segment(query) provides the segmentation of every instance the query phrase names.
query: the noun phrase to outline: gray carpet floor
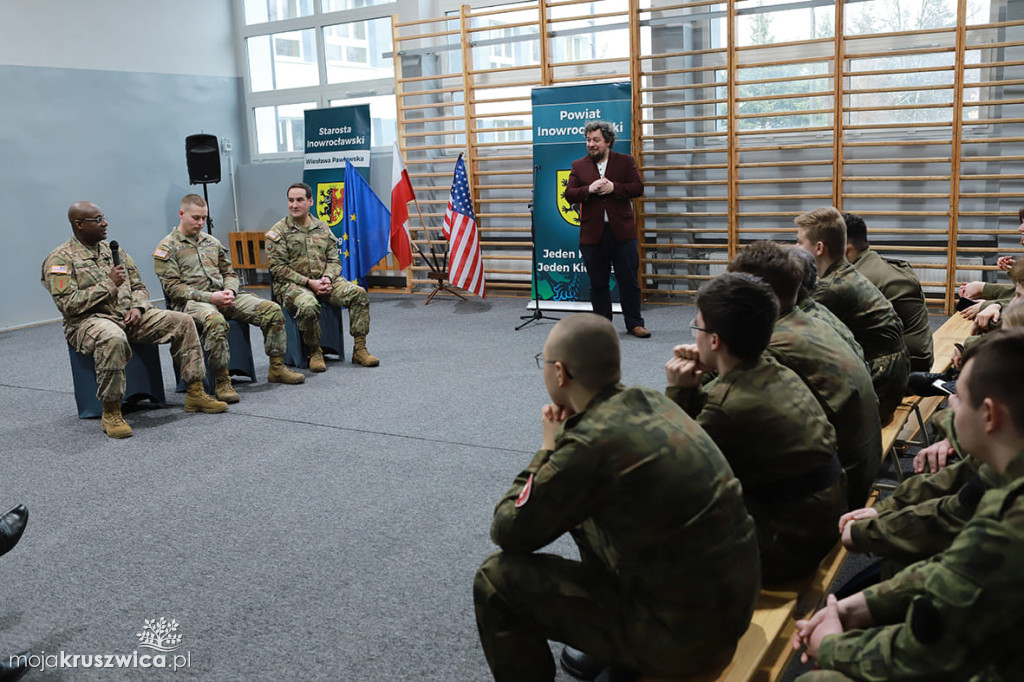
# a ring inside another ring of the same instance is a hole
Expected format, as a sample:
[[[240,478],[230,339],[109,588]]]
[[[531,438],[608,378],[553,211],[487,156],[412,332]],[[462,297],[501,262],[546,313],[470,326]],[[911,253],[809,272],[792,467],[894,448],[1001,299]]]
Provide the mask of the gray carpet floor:
[[[141,407],[127,414],[135,437],[115,442],[102,434],[98,420],[77,420],[66,346],[58,323],[0,333],[1,511],[23,502],[30,508],[30,522],[21,543],[0,561],[4,599],[0,614],[0,655],[31,648],[36,654],[146,654],[138,639],[147,619],[177,620],[182,645],[173,655],[189,656],[173,677],[209,680],[488,680],[490,675],[478,644],[470,582],[479,563],[494,548],[487,534],[494,504],[539,446],[545,389],[533,359],[554,323],[544,321],[513,332],[526,303],[520,299],[457,300],[441,297],[425,307],[421,296],[372,294],[369,348],[382,362],[373,370],[338,361],[300,386],[269,385],[259,329],[252,328],[258,383],[236,382],[242,401],[223,415],[185,414],[183,394],[174,394],[169,350],[161,347],[168,407]],[[656,306],[644,310],[653,339],[641,340],[622,334],[624,382],[661,388],[673,344],[689,341],[693,306]],[[172,674],[169,669],[98,670],[78,668],[30,672],[37,680],[145,679]],[[573,557],[571,542],[561,539],[552,550]]]

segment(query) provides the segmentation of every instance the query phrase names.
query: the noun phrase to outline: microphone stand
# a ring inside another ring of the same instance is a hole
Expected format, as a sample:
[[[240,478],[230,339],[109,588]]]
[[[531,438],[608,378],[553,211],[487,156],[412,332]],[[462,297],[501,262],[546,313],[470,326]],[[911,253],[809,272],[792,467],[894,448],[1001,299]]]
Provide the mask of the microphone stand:
[[[532,271],[531,276],[532,288],[534,295],[534,308],[532,313],[527,315],[521,315],[520,320],[527,320],[514,328],[516,332],[532,323],[541,320],[548,320],[557,321],[561,319],[543,314],[540,308],[540,296],[537,277],[537,246],[534,196],[537,182],[537,173],[541,166],[534,164],[533,169],[533,186],[531,192],[531,200],[528,204],[531,218],[531,236],[532,244],[531,263]]]

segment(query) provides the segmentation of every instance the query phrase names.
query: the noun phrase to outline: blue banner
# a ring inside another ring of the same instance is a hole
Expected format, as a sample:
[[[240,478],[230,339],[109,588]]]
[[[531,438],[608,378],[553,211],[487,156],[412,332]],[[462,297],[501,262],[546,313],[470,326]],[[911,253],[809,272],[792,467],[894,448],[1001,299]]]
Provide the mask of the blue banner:
[[[590,285],[579,248],[579,212],[562,197],[574,161],[586,155],[584,127],[588,121],[603,120],[615,125],[617,136],[613,148],[617,152],[631,154],[631,86],[628,82],[535,88],[532,92],[534,184],[534,211],[537,289],[531,293],[534,300],[560,302],[565,309],[581,309],[565,303],[590,301]],[[613,300],[618,301],[618,287],[613,275],[610,283]],[[549,310],[560,306],[548,305]]]
[[[346,161],[350,161],[359,171],[364,179],[369,179],[371,136],[371,125],[369,104],[356,105],[305,111],[305,145],[303,181],[312,188],[315,202],[312,211],[319,219],[326,223],[339,240],[344,236],[343,216]]]
[[[349,281],[357,282],[366,289],[366,275],[372,267],[388,255],[391,214],[351,163],[346,163],[345,182],[347,189],[344,194],[344,233],[339,239],[339,255],[342,267],[342,276]]]

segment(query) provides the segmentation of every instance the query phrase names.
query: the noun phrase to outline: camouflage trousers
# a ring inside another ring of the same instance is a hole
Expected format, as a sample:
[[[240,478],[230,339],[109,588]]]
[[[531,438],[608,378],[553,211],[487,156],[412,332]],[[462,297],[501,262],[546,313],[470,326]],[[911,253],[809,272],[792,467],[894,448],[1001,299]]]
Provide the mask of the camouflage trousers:
[[[294,318],[302,334],[303,342],[308,346],[319,346],[321,333],[319,322],[322,302],[348,308],[350,332],[351,336],[365,336],[369,331],[370,318],[368,296],[363,288],[347,280],[339,279],[330,294],[319,297],[307,288],[291,284],[284,285],[280,293],[275,292],[277,298]]]
[[[904,397],[908,382],[910,369],[909,357],[905,349],[897,353],[879,356],[869,360],[869,366],[873,385],[879,400],[879,412],[882,426],[887,425],[892,419],[895,411]]]
[[[547,640],[563,642],[617,667],[646,674],[680,676],[706,672],[711,679],[728,664],[735,647],[735,640],[728,646],[717,645],[706,637],[694,637],[691,641],[666,627],[656,611],[628,595],[609,573],[589,568],[586,564],[547,554],[510,554],[501,551],[491,554],[477,571],[474,581],[474,602],[481,644],[496,682],[552,681],[555,677],[555,665]],[[693,614],[694,625],[708,615]]]
[[[286,338],[283,312],[278,304],[251,294],[241,292],[236,295],[233,306],[222,309],[211,303],[188,301],[183,310],[192,317],[201,331],[202,344],[208,355],[209,367],[215,370],[228,369],[230,355],[228,340],[228,319],[259,326],[263,334],[265,352],[270,357],[284,356],[286,348]]]
[[[171,344],[171,351],[181,370],[182,378],[188,383],[205,378],[206,370],[195,325],[191,317],[183,313],[150,308],[142,314],[140,322],[133,329],[125,329],[123,325],[105,318],[96,317],[86,320],[67,336],[67,340],[76,351],[93,356],[98,387],[97,398],[103,402],[121,401],[126,389],[125,368],[131,356],[130,343]]]

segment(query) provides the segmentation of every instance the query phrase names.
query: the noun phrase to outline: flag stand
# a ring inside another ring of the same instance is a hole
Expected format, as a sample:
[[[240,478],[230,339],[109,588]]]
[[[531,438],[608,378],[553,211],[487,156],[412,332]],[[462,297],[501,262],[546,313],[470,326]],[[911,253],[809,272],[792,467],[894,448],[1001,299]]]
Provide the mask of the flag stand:
[[[445,284],[447,273],[443,271],[436,271],[432,270],[426,274],[428,278],[437,281],[434,289],[429,295],[424,305],[429,304],[432,299],[439,293],[444,292],[452,294],[463,300],[467,298]]]
[[[520,316],[520,320],[527,320],[515,327],[514,331],[519,331],[530,324],[544,319],[558,322],[561,318],[547,316],[541,311],[537,275],[537,248],[535,214],[535,206],[532,196],[528,205],[531,221],[531,237],[532,243],[531,258],[531,276],[534,308],[531,314]],[[533,188],[536,188],[536,178],[540,165],[533,165]]]

